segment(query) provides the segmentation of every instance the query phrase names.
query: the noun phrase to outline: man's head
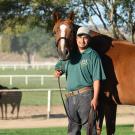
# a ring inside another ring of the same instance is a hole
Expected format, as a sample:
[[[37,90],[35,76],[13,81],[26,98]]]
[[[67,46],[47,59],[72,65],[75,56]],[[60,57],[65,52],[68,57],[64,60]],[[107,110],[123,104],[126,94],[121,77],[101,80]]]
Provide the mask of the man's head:
[[[87,27],[83,26],[79,28],[77,32],[77,36],[85,35],[90,36],[90,31],[89,27]]]
[[[88,46],[88,44],[90,40],[90,29],[87,27],[80,27],[77,32],[76,38],[78,47],[80,51],[81,51],[85,50]]]

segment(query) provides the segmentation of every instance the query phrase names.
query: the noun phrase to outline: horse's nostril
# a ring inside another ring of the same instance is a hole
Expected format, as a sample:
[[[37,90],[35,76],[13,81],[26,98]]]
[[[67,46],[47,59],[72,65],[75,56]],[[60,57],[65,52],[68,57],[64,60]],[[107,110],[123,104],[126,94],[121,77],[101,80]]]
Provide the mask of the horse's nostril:
[[[68,50],[66,50],[65,52],[66,56],[68,54]]]
[[[68,56],[68,52],[69,53],[67,49],[65,51],[66,56],[67,54]]]

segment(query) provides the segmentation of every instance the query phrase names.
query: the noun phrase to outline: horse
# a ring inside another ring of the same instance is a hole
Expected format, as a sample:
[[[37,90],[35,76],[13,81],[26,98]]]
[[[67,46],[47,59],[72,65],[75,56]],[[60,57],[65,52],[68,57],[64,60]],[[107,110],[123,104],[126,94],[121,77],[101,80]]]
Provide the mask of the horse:
[[[107,135],[113,135],[115,132],[116,114],[117,108],[117,104],[126,105],[135,105],[135,98],[134,96],[135,90],[135,45],[127,41],[115,39],[106,35],[98,33],[98,32],[91,30],[90,31],[91,40],[90,42],[90,46],[99,53],[103,66],[105,74],[107,79],[105,81],[101,82],[101,87],[99,99],[98,118],[98,123],[97,125],[100,130],[97,134],[101,134],[102,125],[104,116],[105,116],[106,124]],[[55,39],[57,51],[60,58],[60,59],[65,60],[69,59],[72,51],[77,49],[76,38],[77,29],[81,26],[74,24],[74,14],[73,12],[69,13],[68,17],[64,19],[60,16],[58,12],[55,12],[53,15],[54,24],[53,31]]]
[[[2,119],[4,119],[4,113],[5,115],[5,119],[7,119],[7,105],[10,104],[12,108],[11,113],[12,114],[14,114],[15,108],[17,108],[17,114],[16,118],[20,117],[19,116],[20,105],[22,97],[22,92],[18,91],[13,92],[7,91],[9,92],[3,90],[6,90],[4,89],[8,89],[10,88],[0,85],[0,90],[2,90],[4,91],[2,91],[0,93],[0,105],[1,109]],[[16,88],[11,88],[14,89],[18,89]]]

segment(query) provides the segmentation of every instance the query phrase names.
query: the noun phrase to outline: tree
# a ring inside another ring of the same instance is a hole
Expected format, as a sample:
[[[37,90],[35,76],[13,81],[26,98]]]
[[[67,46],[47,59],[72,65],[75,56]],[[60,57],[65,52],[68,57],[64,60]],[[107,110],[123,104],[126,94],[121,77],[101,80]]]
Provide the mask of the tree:
[[[52,17],[51,19],[52,12],[53,10],[58,8],[62,10],[63,8],[62,4],[63,5],[65,4],[65,0],[59,0],[59,2],[56,0],[19,0],[1,0],[0,3],[0,31],[3,31],[10,27],[15,33],[16,29],[16,25],[26,25],[30,27],[30,28],[34,28],[35,26],[39,26],[45,28],[47,31],[51,29],[50,28],[52,23]]]
[[[129,2],[129,0],[125,0],[125,2],[124,0],[121,6],[120,14],[123,16],[123,21],[124,19],[123,23],[124,22],[123,26],[127,26],[125,27],[125,31],[129,32],[131,35],[131,39],[134,44],[135,42],[135,11],[134,13],[135,9],[135,1],[134,0],[130,0]]]
[[[0,45],[0,52],[10,52],[11,50],[10,49],[11,41],[11,37],[9,35],[3,34],[0,38],[0,42],[1,40]]]
[[[97,31],[100,31],[93,19],[94,16],[97,16],[106,31],[109,32],[109,31],[111,27],[111,32],[112,32],[114,37],[116,38],[123,39],[127,39],[126,34],[124,34],[125,31],[132,35],[132,42],[135,42],[134,40],[135,36],[135,1],[133,0],[124,0],[126,1],[120,0],[72,0],[69,5],[69,7],[75,11],[77,15],[76,15],[77,17],[76,22],[78,23],[82,22],[82,19],[85,22],[91,21],[91,22]]]
[[[35,27],[32,31],[29,31],[19,35],[20,36],[13,36],[11,47],[11,49],[13,52],[17,52],[21,54],[24,54],[22,53],[26,54],[27,58],[27,62],[30,63],[32,62],[32,57],[33,57],[35,53],[37,53],[44,44],[48,41],[49,35],[47,35],[44,29],[39,28]]]
[[[50,37],[52,38],[49,38],[48,42],[47,42],[40,48],[39,53],[42,57],[58,57],[57,51],[55,50],[57,50],[55,44],[54,37]]]

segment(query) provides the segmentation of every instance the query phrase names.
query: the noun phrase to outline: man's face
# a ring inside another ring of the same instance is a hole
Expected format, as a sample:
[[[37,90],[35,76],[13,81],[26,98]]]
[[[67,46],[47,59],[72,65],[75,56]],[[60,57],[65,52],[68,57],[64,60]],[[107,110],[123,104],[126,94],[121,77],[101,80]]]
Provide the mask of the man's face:
[[[77,36],[76,41],[77,39],[77,42],[78,48],[82,50],[82,49],[86,49],[88,45],[90,38],[88,35],[80,35],[82,36]]]

